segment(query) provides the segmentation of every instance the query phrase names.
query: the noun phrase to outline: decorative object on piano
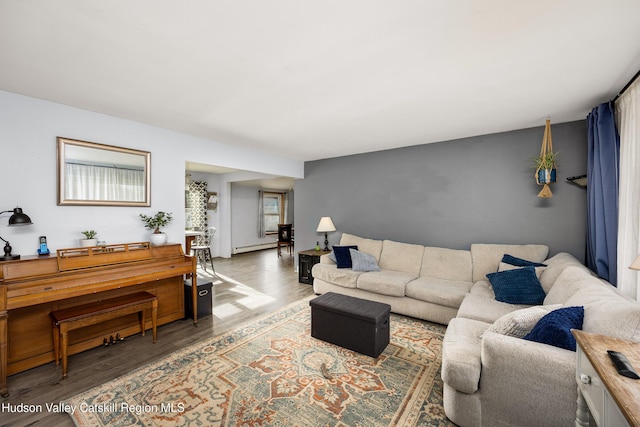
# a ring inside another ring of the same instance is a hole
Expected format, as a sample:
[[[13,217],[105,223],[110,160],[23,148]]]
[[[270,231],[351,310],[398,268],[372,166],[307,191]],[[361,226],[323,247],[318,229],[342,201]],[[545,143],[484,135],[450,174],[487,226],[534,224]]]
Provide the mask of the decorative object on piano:
[[[164,211],[158,211],[155,215],[149,216],[142,214],[138,214],[147,229],[153,230],[150,239],[151,244],[155,246],[161,245],[166,243],[167,238],[166,234],[160,231],[160,228],[165,226],[172,221],[172,213],[162,212]]]
[[[2,211],[0,214],[12,212],[14,214],[9,218],[8,225],[9,227],[27,225],[33,224],[31,220],[27,215],[23,213],[22,208],[17,207],[12,210]],[[4,256],[0,256],[0,261],[16,260],[20,259],[20,255],[16,254],[12,254],[12,248],[9,242],[0,236],[0,240],[5,241],[4,252]]]
[[[51,253],[50,252],[47,246],[47,241],[46,236],[40,236],[39,239],[39,247],[37,251],[40,256],[48,255]]]
[[[552,138],[551,134],[550,119],[546,119],[545,128],[540,153],[538,157],[534,158],[534,165],[536,170],[535,175],[536,181],[538,185],[543,185],[543,189],[539,192],[538,197],[545,198],[549,198],[553,196],[549,186],[549,184],[556,182],[556,164],[558,157],[558,153],[553,152]]]
[[[80,246],[83,247],[97,246],[97,241],[96,237],[97,233],[95,230],[85,230],[87,231],[83,231],[80,233],[85,235],[85,239],[80,239]]]

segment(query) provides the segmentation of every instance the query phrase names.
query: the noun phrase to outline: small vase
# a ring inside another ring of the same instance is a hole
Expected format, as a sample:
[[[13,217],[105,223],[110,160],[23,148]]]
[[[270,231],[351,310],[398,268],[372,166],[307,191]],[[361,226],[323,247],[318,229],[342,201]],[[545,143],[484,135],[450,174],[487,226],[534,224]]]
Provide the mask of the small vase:
[[[556,170],[555,168],[553,169],[542,169],[538,170],[538,175],[537,179],[539,184],[547,184],[556,182]]]
[[[167,235],[164,233],[152,233],[150,236],[150,241],[151,245],[156,246],[164,245],[166,243],[167,239]]]
[[[79,240],[80,244],[80,247],[87,247],[96,246],[97,244],[97,239],[81,239]]]

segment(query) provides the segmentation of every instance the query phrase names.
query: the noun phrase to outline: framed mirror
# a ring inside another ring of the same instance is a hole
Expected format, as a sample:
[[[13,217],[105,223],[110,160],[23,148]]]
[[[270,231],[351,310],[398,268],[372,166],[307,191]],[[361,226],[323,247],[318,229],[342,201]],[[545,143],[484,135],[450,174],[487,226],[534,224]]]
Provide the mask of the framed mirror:
[[[57,142],[57,183],[58,205],[92,205],[115,206],[150,206],[150,152],[58,137]]]

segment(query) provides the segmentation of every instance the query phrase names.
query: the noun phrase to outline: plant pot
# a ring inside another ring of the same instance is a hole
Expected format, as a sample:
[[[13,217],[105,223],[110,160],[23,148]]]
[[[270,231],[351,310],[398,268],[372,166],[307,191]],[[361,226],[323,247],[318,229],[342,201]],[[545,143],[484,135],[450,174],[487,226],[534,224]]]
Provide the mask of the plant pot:
[[[81,239],[79,240],[80,244],[80,247],[87,247],[96,246],[97,244],[97,239]]]
[[[544,184],[555,183],[556,181],[556,170],[555,168],[553,169],[542,169],[538,170],[537,180],[539,184]]]
[[[150,236],[150,241],[151,245],[156,246],[164,245],[166,243],[167,239],[167,235],[164,233],[152,233]]]

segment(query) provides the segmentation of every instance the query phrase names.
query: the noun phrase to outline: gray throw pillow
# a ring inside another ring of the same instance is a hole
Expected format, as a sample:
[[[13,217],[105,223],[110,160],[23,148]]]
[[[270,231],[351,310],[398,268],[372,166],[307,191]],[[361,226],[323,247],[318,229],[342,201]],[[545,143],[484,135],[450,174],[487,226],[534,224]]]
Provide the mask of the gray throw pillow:
[[[487,330],[493,332],[513,337],[522,338],[532,330],[539,320],[551,311],[562,307],[561,303],[555,305],[541,306],[537,306],[516,310],[501,317],[494,322]]]
[[[351,257],[352,263],[352,270],[365,272],[370,271],[381,271],[376,261],[374,256],[354,249],[349,249]]]

